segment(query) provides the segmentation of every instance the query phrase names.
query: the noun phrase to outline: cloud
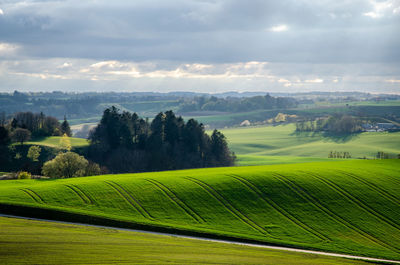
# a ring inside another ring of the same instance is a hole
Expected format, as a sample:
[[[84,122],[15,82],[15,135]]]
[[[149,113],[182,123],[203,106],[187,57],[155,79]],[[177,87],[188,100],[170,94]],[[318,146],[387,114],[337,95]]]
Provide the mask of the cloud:
[[[1,7],[7,13],[0,16],[0,57],[3,64],[0,74],[0,89],[24,87],[45,87],[38,81],[52,81],[59,80],[73,87],[94,87],[92,83],[111,82],[116,86],[131,89],[147,88],[163,89],[168,86],[182,88],[204,90],[200,85],[221,89],[228,87],[239,89],[305,89],[314,88],[329,89],[333,86],[344,89],[377,89],[400,90],[398,83],[383,80],[399,80],[400,56],[400,36],[400,0],[354,0],[350,1],[316,0],[247,1],[235,0],[175,0],[167,1],[157,0],[113,1],[101,0],[91,1],[69,0],[8,0],[2,2]],[[366,77],[370,77],[373,82],[366,85]],[[168,80],[164,88],[162,82]]]
[[[4,43],[0,42],[0,58],[5,57],[11,57],[15,56],[17,52],[20,48],[18,45],[8,43]]]
[[[382,1],[370,0],[370,4],[372,8],[372,11],[367,12],[363,13],[364,15],[375,19],[380,18],[386,16],[390,16],[398,14],[400,10],[400,1],[398,0],[387,0]]]
[[[325,81],[323,79],[317,78],[316,79],[306,80],[305,79],[305,83],[322,83]]]
[[[0,8],[0,15],[4,15],[4,11]]]
[[[274,26],[270,28],[270,31],[277,32],[281,32],[286,31],[288,30],[288,26],[286,25],[276,25],[278,26]]]
[[[91,59],[77,59],[54,58],[50,59],[31,59],[21,62],[15,59],[0,61],[0,91],[11,91],[16,88],[29,91],[36,86],[43,90],[51,90],[59,89],[78,92],[87,91],[158,91],[162,92],[173,91],[195,91],[206,92],[239,91],[288,92],[319,90],[326,91],[349,90],[399,93],[399,86],[400,68],[395,65],[373,64],[303,64],[260,62],[256,61],[233,63],[215,63],[211,64],[191,63],[174,63],[163,61],[151,61],[139,62],[114,60],[108,61],[99,61]]]

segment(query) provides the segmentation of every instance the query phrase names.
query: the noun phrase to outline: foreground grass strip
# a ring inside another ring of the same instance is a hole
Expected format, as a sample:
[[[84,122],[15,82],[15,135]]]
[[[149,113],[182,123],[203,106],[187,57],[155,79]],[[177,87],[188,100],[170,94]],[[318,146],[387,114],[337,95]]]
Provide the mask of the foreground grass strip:
[[[248,217],[241,212],[241,211],[236,208],[214,189],[210,186],[203,182],[197,179],[189,177],[185,178],[195,183],[201,187],[206,191],[213,197],[218,201],[235,216],[245,223],[253,228],[257,231],[263,234],[265,234],[272,237],[268,232],[267,230],[263,228]]]
[[[5,265],[26,264],[57,264],[61,265],[68,264],[245,264],[285,265],[289,264],[308,265],[346,265],[355,264],[362,265],[371,264],[370,262],[302,253],[265,249],[260,248],[171,237],[167,236],[126,231],[96,227],[39,221],[0,217],[0,263]]]
[[[179,207],[183,210],[196,221],[199,223],[203,223],[206,221],[199,215],[190,207],[177,197],[176,194],[163,184],[155,180],[151,179],[146,179],[146,180],[154,185],[158,188],[172,201]]]
[[[282,208],[280,206],[267,196],[261,191],[250,181],[243,178],[237,175],[231,175],[233,178],[237,180],[249,189],[251,190],[259,196],[259,198],[272,207],[283,216],[299,227],[312,234],[321,240],[330,240],[329,238],[309,227],[305,224],[286,211]]]
[[[398,248],[392,246],[386,243],[371,235],[362,229],[354,225],[350,222],[344,219],[330,210],[321,202],[299,186],[295,183],[284,176],[279,174],[275,174],[275,176],[288,186],[292,190],[298,194],[301,197],[308,201],[323,212],[329,217],[333,220],[357,232],[364,237],[381,246],[398,252]]]

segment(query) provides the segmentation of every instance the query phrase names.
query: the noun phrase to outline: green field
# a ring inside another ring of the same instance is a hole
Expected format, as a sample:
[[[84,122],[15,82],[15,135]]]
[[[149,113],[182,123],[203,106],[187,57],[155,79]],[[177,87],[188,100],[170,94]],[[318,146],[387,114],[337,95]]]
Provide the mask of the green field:
[[[9,218],[0,217],[0,264],[18,264],[22,263],[37,264],[152,264],[269,264],[295,264],[314,265],[324,264],[328,265],[355,264],[372,264],[365,262],[317,255],[265,249],[253,247],[203,241],[166,236],[94,227]]]
[[[60,143],[60,141],[62,137],[56,136],[50,136],[52,137],[47,137],[39,139],[26,142],[26,144],[33,145],[40,145],[47,146],[51,147],[58,148],[61,146]],[[69,139],[72,147],[81,147],[86,146],[89,144],[87,140],[86,139],[70,137],[67,139]]]
[[[328,155],[330,151],[350,152],[353,158],[374,158],[379,150],[390,154],[395,157],[400,151],[400,132],[391,133],[383,132],[368,132],[344,136],[325,136],[321,133],[304,132],[296,133],[294,124],[288,124],[289,125],[237,128],[225,129],[221,130],[228,139],[229,147],[238,155],[238,165],[252,165],[275,164],[305,162],[330,161],[337,159],[328,159]]]
[[[134,174],[110,175],[70,179],[46,180],[9,180],[0,182],[0,202],[2,206],[12,204],[51,209],[58,212],[54,216],[62,216],[62,212],[93,216],[117,222],[149,226],[154,230],[169,229],[231,238],[248,239],[282,245],[400,260],[400,160],[354,161],[247,167],[217,168]],[[30,209],[32,214],[41,212]]]

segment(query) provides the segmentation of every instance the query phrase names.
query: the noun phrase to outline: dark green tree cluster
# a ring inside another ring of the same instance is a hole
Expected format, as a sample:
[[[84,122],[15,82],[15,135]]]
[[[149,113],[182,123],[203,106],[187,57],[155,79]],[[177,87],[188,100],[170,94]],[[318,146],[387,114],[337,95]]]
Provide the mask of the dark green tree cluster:
[[[192,100],[188,102],[182,104],[179,110],[180,112],[201,111],[211,111],[234,112],[249,111],[253,110],[268,109],[282,109],[289,108],[297,106],[297,102],[293,98],[279,97],[273,97],[268,94],[264,96],[258,96],[242,98],[218,98],[213,96],[211,97],[196,97]]]
[[[62,135],[65,133],[70,136],[71,134],[70,128],[68,123],[65,118],[64,121],[61,125],[57,118],[51,116],[47,116],[42,113],[23,112],[19,112],[13,115],[9,125],[11,132],[18,129],[24,129],[29,131],[33,138],[38,137],[53,136],[57,136]]]
[[[343,151],[345,152],[335,151],[330,151],[330,154],[329,152],[328,158],[342,158],[347,159],[351,158],[351,154],[349,152]]]
[[[337,134],[346,134],[360,132],[361,130],[361,120],[355,117],[347,115],[334,115],[324,119],[318,119],[314,121],[298,121],[296,124],[296,131],[304,131],[309,132],[314,131],[323,131],[332,133]]]
[[[147,171],[222,166],[229,166],[234,164],[235,156],[230,152],[224,135],[216,129],[211,136],[206,135],[203,125],[192,119],[185,122],[181,117],[177,117],[173,111],[159,112],[151,122],[141,118],[135,113],[124,112],[120,113],[117,108],[112,107],[105,110],[99,124],[91,133],[89,138],[91,142],[89,150],[89,157],[93,160],[108,168],[111,172],[130,172]]]
[[[377,159],[390,159],[390,155],[389,154],[382,151],[379,151],[376,156]]]

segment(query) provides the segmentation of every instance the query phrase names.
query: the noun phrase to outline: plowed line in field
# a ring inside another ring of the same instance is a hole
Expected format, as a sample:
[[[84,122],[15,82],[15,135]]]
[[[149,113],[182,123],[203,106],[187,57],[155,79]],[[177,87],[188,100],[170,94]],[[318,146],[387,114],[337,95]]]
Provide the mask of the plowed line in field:
[[[250,180],[248,180],[236,175],[230,175],[234,178],[256,194],[264,203],[269,205],[276,211],[298,227],[320,239],[325,241],[330,240],[329,238],[325,236],[313,229],[313,228],[309,227],[298,219],[282,208],[253,184]]]
[[[338,172],[339,172],[348,176],[355,179],[360,182],[371,188],[373,190],[380,194],[380,195],[388,200],[389,200],[396,204],[400,205],[400,199],[397,198],[383,189],[374,184],[355,175],[347,172],[338,170]]]
[[[110,181],[105,181],[106,185],[107,184],[111,187],[123,198],[145,218],[150,220],[154,220],[154,219],[138,202],[124,189],[121,186],[114,182]]]
[[[90,199],[85,196],[85,194],[74,185],[64,185],[76,194],[85,204],[89,204],[91,203]]]
[[[176,205],[180,208],[187,214],[193,218],[196,222],[201,223],[206,221],[199,215],[190,207],[177,197],[178,196],[167,187],[163,184],[155,180],[151,179],[147,179],[145,180],[149,182],[155,186],[163,193]]]
[[[79,186],[75,185],[71,185],[73,186],[80,192],[81,192],[82,195],[88,200],[90,204],[94,204],[94,200],[92,200],[92,199],[89,195],[88,196],[86,192],[82,190]]]
[[[360,228],[346,220],[341,217],[330,210],[310,194],[303,189],[295,183],[284,176],[276,173],[273,175],[299,196],[305,200],[308,201],[318,209],[327,215],[331,219],[336,222],[356,232],[365,238],[381,246],[389,249],[398,253],[399,249],[384,242],[376,238]]]
[[[382,214],[375,211],[375,210],[368,206],[358,199],[331,181],[320,177],[314,174],[307,172],[303,172],[310,175],[319,180],[323,183],[328,186],[333,190],[340,194],[350,202],[367,212],[376,218],[398,230],[400,230],[399,225],[394,221],[390,218]]]
[[[31,195],[31,197],[37,198],[35,200],[40,203],[45,203],[45,202],[41,196],[31,189],[27,188],[22,189],[24,190]]]
[[[19,189],[26,194],[36,202],[39,203],[45,203],[39,198],[41,197],[37,197],[35,193],[32,193],[32,191],[28,189]]]
[[[240,220],[244,223],[251,227],[262,234],[267,235],[272,237],[267,231],[242,213],[231,204],[221,195],[210,186],[203,182],[197,179],[189,177],[184,178],[196,184],[205,190],[212,197],[220,203],[230,212]]]

